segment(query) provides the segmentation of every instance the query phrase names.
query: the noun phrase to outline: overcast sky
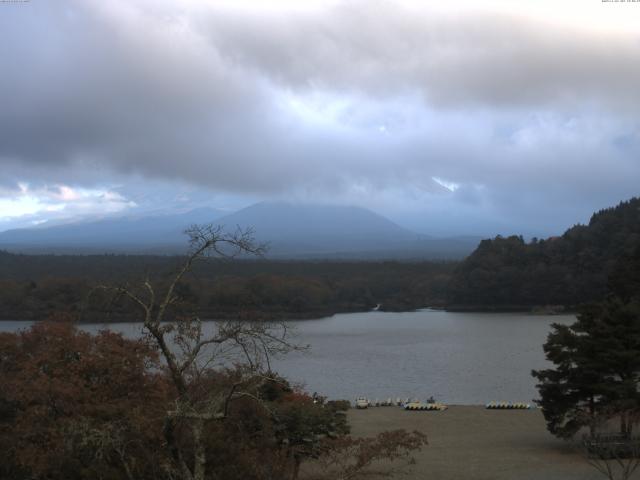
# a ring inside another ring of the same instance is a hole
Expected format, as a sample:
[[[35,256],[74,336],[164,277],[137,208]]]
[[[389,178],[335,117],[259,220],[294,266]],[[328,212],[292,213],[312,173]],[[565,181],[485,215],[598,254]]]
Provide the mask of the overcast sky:
[[[297,1],[33,0],[23,3],[0,3],[0,230],[68,218],[204,206],[233,210],[263,199],[365,205],[412,229],[436,235],[518,233],[550,236],[589,218],[590,212],[640,194],[640,4],[589,0],[451,1]]]

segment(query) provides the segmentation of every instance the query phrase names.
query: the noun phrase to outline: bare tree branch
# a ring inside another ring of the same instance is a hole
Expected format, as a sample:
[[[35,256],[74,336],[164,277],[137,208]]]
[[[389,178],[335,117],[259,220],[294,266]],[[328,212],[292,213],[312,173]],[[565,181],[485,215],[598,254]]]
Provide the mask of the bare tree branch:
[[[249,398],[257,402],[263,402],[257,392],[267,378],[261,374],[264,362],[271,370],[269,357],[303,348],[289,343],[287,327],[269,324],[232,322],[216,323],[213,333],[204,336],[201,319],[196,315],[169,318],[167,314],[170,308],[176,306],[179,298],[175,291],[180,283],[199,261],[211,256],[230,259],[243,255],[263,255],[267,246],[255,243],[253,230],[238,228],[231,234],[225,232],[222,227],[211,225],[194,225],[185,231],[189,238],[189,253],[162,293],[147,276],[136,289],[127,284],[117,287],[101,286],[101,290],[109,290],[119,297],[126,297],[143,312],[143,328],[159,349],[178,396],[175,408],[167,413],[164,430],[166,443],[176,468],[170,470],[174,476],[189,480],[204,480],[206,476],[206,453],[203,434],[207,422],[222,420],[228,415],[230,402],[239,398]],[[238,353],[244,358],[244,366],[239,380],[227,388],[216,388],[205,391],[196,388],[203,368],[209,368],[217,361],[228,364],[239,358]],[[193,444],[192,461],[188,463],[176,439],[176,429],[181,423],[190,430]],[[138,291],[145,292],[144,297]]]

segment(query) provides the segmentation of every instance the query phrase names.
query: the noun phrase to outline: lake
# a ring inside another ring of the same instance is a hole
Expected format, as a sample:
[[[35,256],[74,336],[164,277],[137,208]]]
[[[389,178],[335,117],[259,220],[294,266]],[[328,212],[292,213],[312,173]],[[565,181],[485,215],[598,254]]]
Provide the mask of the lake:
[[[312,345],[308,352],[296,352],[273,361],[274,369],[296,383],[303,383],[309,392],[316,391],[331,398],[353,399],[357,396],[384,399],[388,397],[417,398],[423,400],[430,396],[450,404],[483,404],[493,400],[530,402],[538,396],[530,370],[547,367],[542,347],[552,323],[569,324],[576,320],[573,315],[554,316],[511,313],[456,313],[426,309],[408,313],[375,312],[340,314],[325,319],[286,322],[289,327],[294,327],[297,342]],[[123,323],[107,325],[113,330],[132,336],[140,335],[141,324]],[[30,326],[30,322],[6,322],[0,322],[0,331],[12,331]],[[105,327],[101,324],[88,324],[81,327],[92,332]]]

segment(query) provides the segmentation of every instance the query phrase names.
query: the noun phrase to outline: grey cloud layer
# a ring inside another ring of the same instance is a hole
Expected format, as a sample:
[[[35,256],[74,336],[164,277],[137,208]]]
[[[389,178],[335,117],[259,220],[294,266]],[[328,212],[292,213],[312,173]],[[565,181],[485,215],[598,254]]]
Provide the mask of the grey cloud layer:
[[[448,17],[402,9],[390,2],[355,2],[313,13],[262,14],[230,9],[183,9],[165,3],[71,2],[35,2],[9,10],[3,7],[0,23],[0,96],[0,163],[4,170],[0,186],[21,180],[96,184],[118,174],[134,173],[157,179],[179,179],[229,192],[274,194],[307,192],[312,196],[343,196],[346,200],[404,188],[426,192],[419,200],[437,202],[445,209],[468,203],[497,205],[492,214],[515,215],[536,205],[588,201],[595,206],[635,193],[640,176],[638,126],[633,114],[640,106],[640,36],[599,34],[534,23],[524,18],[493,15]],[[450,195],[432,182],[434,176],[463,185]]]
[[[487,105],[491,107],[552,105],[557,108],[559,102],[582,105],[587,100],[613,108],[637,107],[640,100],[635,88],[640,81],[640,34],[605,34],[551,23],[545,24],[522,17],[492,13],[446,16],[433,14],[428,11],[403,8],[394,2],[374,0],[335,7],[321,14],[262,17],[241,12],[215,12],[199,25],[224,56],[284,84],[303,89],[311,87],[362,90],[374,94],[394,95],[403,90],[421,90],[429,103],[445,106]]]

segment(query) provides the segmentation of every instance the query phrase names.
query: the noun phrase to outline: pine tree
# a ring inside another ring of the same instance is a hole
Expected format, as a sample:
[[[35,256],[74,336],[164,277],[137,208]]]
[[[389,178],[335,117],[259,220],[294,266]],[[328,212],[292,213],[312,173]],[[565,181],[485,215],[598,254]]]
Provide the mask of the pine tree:
[[[626,301],[612,294],[603,303],[582,307],[576,322],[570,326],[555,325],[544,346],[547,359],[554,364],[555,368],[531,372],[539,380],[538,389],[541,397],[538,403],[542,408],[550,432],[562,438],[571,437],[582,428],[588,426],[593,434],[598,424],[614,417],[620,418],[620,433],[629,435],[640,410],[640,310],[640,302],[636,297]]]
[[[541,398],[536,402],[542,407],[548,430],[555,435],[562,438],[572,437],[577,431],[586,426],[594,433],[597,420],[597,411],[602,395],[600,382],[601,378],[597,365],[593,365],[593,353],[588,350],[589,346],[576,324],[569,326],[554,324],[544,348],[547,359],[555,364],[555,368],[531,372],[540,382],[537,386]]]

